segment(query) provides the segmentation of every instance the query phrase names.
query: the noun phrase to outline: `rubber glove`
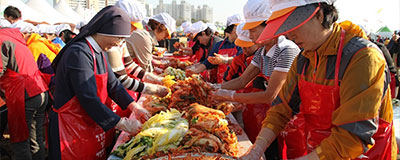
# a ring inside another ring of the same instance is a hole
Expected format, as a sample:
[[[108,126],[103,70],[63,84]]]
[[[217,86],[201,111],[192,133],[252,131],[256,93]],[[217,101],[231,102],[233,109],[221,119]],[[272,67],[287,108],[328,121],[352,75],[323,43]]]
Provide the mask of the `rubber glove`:
[[[219,54],[214,53],[215,56],[210,56],[208,57],[208,61],[212,64],[216,65],[223,64],[227,64],[229,60],[229,57],[223,56]]]
[[[234,101],[234,94],[237,92],[234,90],[218,89],[218,90],[213,92],[214,99],[221,101]]]
[[[256,141],[250,149],[242,156],[238,159],[245,160],[251,160],[260,159],[264,153],[265,151],[277,136],[274,133],[271,129],[267,128],[262,128],[259,134],[256,139]]]
[[[146,73],[144,77],[143,76],[143,81],[145,82],[157,84],[162,84],[163,77],[158,76],[151,73]]]
[[[137,119],[142,123],[146,122],[150,117],[151,115],[147,110],[135,102],[132,102],[128,107],[135,115],[136,119]]]
[[[166,96],[169,92],[168,88],[164,86],[151,84],[149,83],[145,83],[144,88],[142,93],[151,95],[155,95],[154,94],[160,97],[162,97]]]
[[[141,130],[141,128],[142,124],[136,119],[129,119],[125,117],[122,117],[115,127],[115,128],[126,132],[132,135],[134,135]]]
[[[212,89],[217,90],[217,89],[221,89],[221,84],[218,84],[206,82]]]

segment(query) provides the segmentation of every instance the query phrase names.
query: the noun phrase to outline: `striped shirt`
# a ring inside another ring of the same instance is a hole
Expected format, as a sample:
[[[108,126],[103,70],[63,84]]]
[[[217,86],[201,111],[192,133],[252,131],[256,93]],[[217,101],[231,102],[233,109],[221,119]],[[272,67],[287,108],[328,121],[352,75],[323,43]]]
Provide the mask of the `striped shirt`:
[[[291,66],[293,61],[298,54],[300,53],[300,49],[298,47],[295,43],[291,41],[286,39],[284,36],[279,36],[277,44],[270,48],[266,54],[265,47],[261,48],[257,50],[251,63],[252,64],[259,68],[262,73],[266,76],[271,76],[271,75],[274,70],[282,72],[288,72]]]
[[[145,86],[146,85],[138,80],[138,79],[142,79],[145,75],[145,71],[138,65],[133,61],[127,49],[126,43],[125,43],[120,47],[112,47],[110,50],[106,51],[108,52],[108,59],[114,73],[117,78],[122,84],[126,89],[131,90],[137,92],[142,92]]]

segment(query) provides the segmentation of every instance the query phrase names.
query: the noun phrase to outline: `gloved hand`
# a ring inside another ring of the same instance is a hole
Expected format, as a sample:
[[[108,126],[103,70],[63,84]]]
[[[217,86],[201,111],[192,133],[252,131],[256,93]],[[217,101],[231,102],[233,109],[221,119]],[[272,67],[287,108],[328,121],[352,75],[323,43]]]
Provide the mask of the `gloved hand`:
[[[216,56],[210,56],[209,55],[208,60],[211,64],[218,65],[223,64],[227,64],[229,60],[229,57],[223,56],[219,54],[215,53],[213,54]]]
[[[215,100],[224,101],[234,101],[234,94],[237,92],[234,90],[219,89],[213,92],[212,93]]]
[[[163,77],[158,76],[151,73],[149,73],[147,72],[143,78],[144,83],[145,82],[157,84],[162,84]]]
[[[239,159],[244,160],[249,160],[260,159],[262,155],[263,155],[265,151],[277,136],[274,133],[271,129],[267,128],[262,128],[259,134],[256,139],[256,141],[253,145],[243,156],[239,157]]]
[[[128,107],[135,115],[136,119],[137,119],[142,123],[146,122],[151,116],[151,114],[144,108],[135,102],[132,102]]]
[[[115,128],[126,132],[132,135],[134,135],[138,132],[140,131],[142,124],[136,119],[129,119],[125,117],[122,117],[115,127]]]
[[[221,84],[212,83],[206,82],[211,88],[215,90],[220,89],[221,89]]]
[[[166,96],[169,92],[168,88],[164,86],[151,84],[149,83],[145,83],[144,88],[142,93],[152,95],[156,94],[157,96],[162,97]]]

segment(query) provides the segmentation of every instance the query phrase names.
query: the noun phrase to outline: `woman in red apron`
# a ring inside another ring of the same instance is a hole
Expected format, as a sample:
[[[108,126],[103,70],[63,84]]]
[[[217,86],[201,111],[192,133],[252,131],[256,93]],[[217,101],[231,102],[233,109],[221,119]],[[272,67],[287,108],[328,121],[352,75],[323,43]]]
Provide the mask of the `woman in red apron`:
[[[121,118],[105,105],[106,98],[109,97],[117,103],[121,108],[125,109],[129,108],[139,117],[142,115],[145,120],[148,113],[138,106],[134,104],[133,100],[113,74],[112,69],[108,65],[105,57],[103,51],[119,44],[126,37],[130,36],[130,21],[128,15],[122,10],[112,5],[101,10],[88,24],[73,41],[66,45],[56,58],[53,63],[56,73],[56,86],[54,94],[54,107],[50,113],[49,146],[49,155],[50,159],[106,159],[106,147],[111,144],[111,140],[106,132],[115,128],[131,133],[137,132],[140,126],[140,121],[133,119]]]
[[[287,33],[288,37],[295,40],[304,50],[294,63],[285,85],[282,89],[278,98],[274,100],[274,105],[268,112],[261,131],[254,146],[254,150],[241,158],[246,159],[253,159],[259,157],[261,153],[277,135],[281,131],[281,135],[287,143],[287,158],[310,159],[395,159],[397,150],[395,141],[392,137],[394,136],[392,119],[393,115],[389,86],[390,76],[384,57],[378,48],[366,39],[366,34],[357,26],[348,21],[336,25],[337,12],[334,6],[329,2],[305,4],[294,7],[277,1],[273,6],[285,6],[291,10],[279,11],[279,16],[273,14],[259,40],[269,39]],[[281,25],[284,20],[291,20],[291,26]],[[292,17],[291,12],[308,17]],[[286,32],[275,32],[284,28]],[[332,19],[327,19],[323,17],[336,17]],[[305,21],[296,21],[301,18]]]
[[[2,54],[0,60],[0,90],[4,91],[5,99],[8,110],[8,126],[13,149],[16,157],[16,159],[30,159],[34,158],[39,159],[44,159],[45,155],[43,138],[43,125],[45,116],[44,116],[48,101],[47,85],[43,79],[34,59],[26,45],[21,33],[18,29],[0,29],[0,43],[2,47]]]
[[[211,76],[209,72],[205,71],[206,66],[200,62],[202,62],[206,60],[209,55],[216,46],[222,39],[218,37],[213,36],[213,34],[211,30],[206,24],[201,21],[197,22],[192,25],[192,32],[193,30],[195,36],[194,41],[195,39],[196,43],[192,49],[194,49],[194,54],[191,58],[190,60],[194,62],[199,62],[186,70],[186,71],[188,75],[195,74],[200,74],[203,76],[204,80],[209,82],[213,81],[217,81],[216,80],[215,76]]]

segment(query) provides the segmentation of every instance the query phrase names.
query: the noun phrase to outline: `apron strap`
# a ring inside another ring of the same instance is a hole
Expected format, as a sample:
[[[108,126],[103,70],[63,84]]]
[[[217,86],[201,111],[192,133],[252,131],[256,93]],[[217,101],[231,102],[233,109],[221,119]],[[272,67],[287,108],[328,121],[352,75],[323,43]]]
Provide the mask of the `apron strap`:
[[[335,68],[335,86],[338,86],[339,84],[339,75],[340,65],[343,49],[343,44],[345,36],[345,30],[342,29],[341,32],[339,47]]]

